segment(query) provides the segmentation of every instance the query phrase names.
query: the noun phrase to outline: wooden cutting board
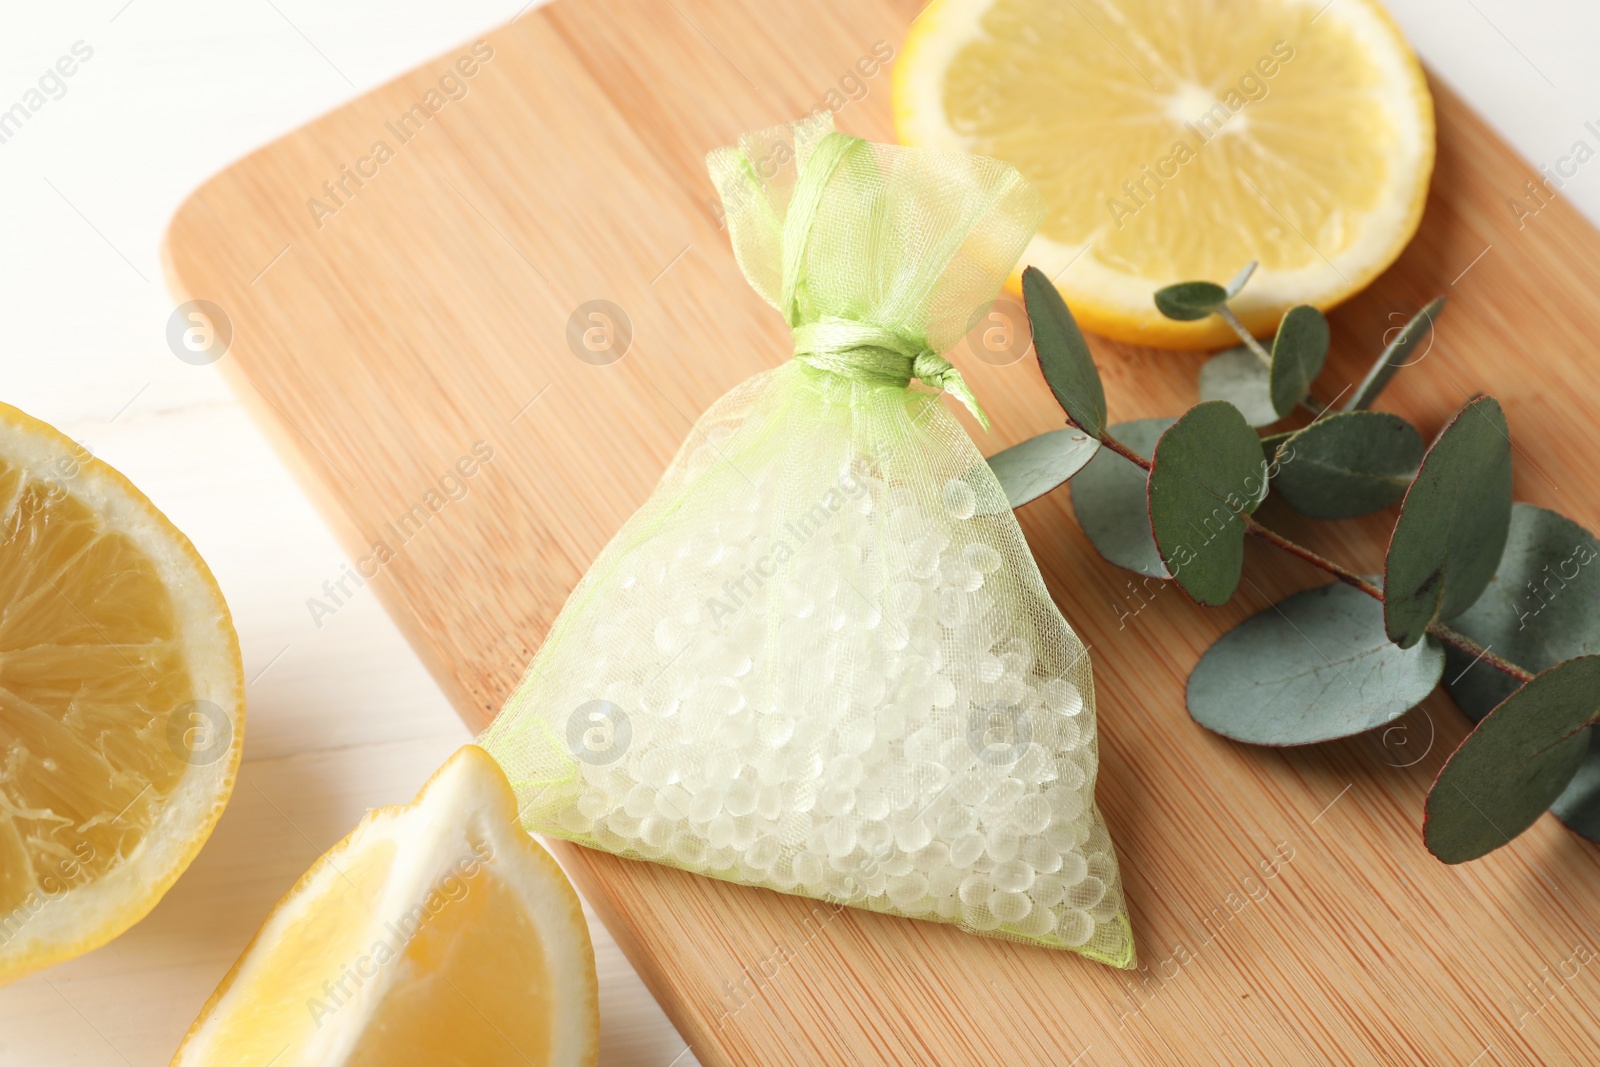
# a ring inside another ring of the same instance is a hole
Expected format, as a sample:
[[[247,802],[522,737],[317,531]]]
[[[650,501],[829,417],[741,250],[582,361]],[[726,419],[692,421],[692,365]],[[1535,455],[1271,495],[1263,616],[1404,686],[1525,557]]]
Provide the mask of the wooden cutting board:
[[[845,131],[890,140],[888,71],[863,60],[900,45],[917,5],[898,1],[558,0],[385,86],[250,156],[200,188],[176,215],[166,242],[172,288],[225,309],[233,339],[221,364],[338,528],[351,557],[471,725],[489,722],[587,563],[641,501],[699,413],[726,388],[787,356],[785,327],[743,282],[719,225],[702,156],[745,130],[832,105]],[[1121,855],[1142,970],[1122,973],[1066,954],[977,938],[943,926],[843,911],[557,844],[563,859],[704,1064],[1486,1064],[1591,1062],[1599,1049],[1600,853],[1547,818],[1509,848],[1463,868],[1436,864],[1419,844],[1422,797],[1466,724],[1438,694],[1387,736],[1284,752],[1238,746],[1199,730],[1184,712],[1183,679],[1204,648],[1228,626],[1321,576],[1252,543],[1242,589],[1227,609],[1202,610],[1168,588],[1141,609],[1124,573],[1095,556],[1059,492],[1024,509],[1021,520],[1059,605],[1092,646],[1100,708],[1102,806]],[[1515,436],[1518,496],[1600,527],[1593,398],[1599,392],[1600,238],[1561,201],[1520,220],[1509,205],[1536,174],[1438,84],[1440,159],[1423,229],[1399,264],[1333,317],[1335,350],[1317,390],[1327,398],[1358,378],[1388,332],[1433,294],[1453,298],[1427,357],[1400,376],[1383,401],[1431,434],[1476,389],[1500,396]],[[1096,342],[1114,420],[1177,413],[1192,402],[1199,358]],[[987,452],[1062,422],[1031,358],[1002,366],[955,354],[996,423]],[[1270,508],[1265,518],[1356,567],[1378,569],[1389,516],[1317,526]],[[607,365],[576,358],[568,318],[591,299],[624,308],[633,336],[625,356]]]

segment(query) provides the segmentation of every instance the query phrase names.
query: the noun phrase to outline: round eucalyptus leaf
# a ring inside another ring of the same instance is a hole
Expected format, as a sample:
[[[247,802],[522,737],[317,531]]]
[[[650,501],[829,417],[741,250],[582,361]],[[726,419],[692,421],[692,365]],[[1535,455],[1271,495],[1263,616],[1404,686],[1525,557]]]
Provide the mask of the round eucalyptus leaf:
[[[1553,511],[1518,502],[1514,505],[1506,548],[1493,579],[1479,600],[1466,612],[1450,622],[1452,626],[1507,659],[1531,671],[1540,671],[1577,656],[1600,654],[1600,561],[1600,541],[1582,526]],[[1460,709],[1477,722],[1518,687],[1516,680],[1454,648],[1446,648],[1448,688]],[[1571,830],[1600,843],[1600,731],[1593,731],[1589,753],[1570,786],[1550,808]]]
[[[1408,421],[1386,412],[1358,411],[1328,414],[1289,436],[1277,449],[1273,485],[1279,495],[1301,514],[1320,519],[1352,518],[1383,509],[1401,499],[1417,471],[1425,449],[1420,435]]]
[[[1255,511],[1267,491],[1266,467],[1259,439],[1236,408],[1224,401],[1208,401],[1191,408],[1157,441],[1147,485],[1150,523],[1161,558],[1180,586],[1197,602],[1215,606],[1228,601],[1241,577],[1245,528],[1241,515]]]
[[[1158,290],[1154,295],[1155,306],[1167,318],[1179,321],[1192,321],[1206,318],[1224,305],[1228,298],[1227,290],[1223,286],[1207,281],[1190,281],[1175,284]]]
[[[1590,750],[1590,725],[1600,711],[1600,655],[1571,659],[1535,676],[1486,716],[1443,766],[1425,802],[1424,840],[1431,853],[1446,863],[1460,863],[1485,855],[1509,842],[1531,825],[1570,785]]]
[[[1011,508],[1015,509],[1053,490],[1077,474],[1092,459],[1099,448],[1099,440],[1076,428],[1066,428],[1036,436],[989,457],[988,463],[1005,492]]]
[[[1308,305],[1299,305],[1291,308],[1280,322],[1273,344],[1270,377],[1271,403],[1279,416],[1286,416],[1308,395],[1311,384],[1321,372],[1328,352],[1330,333],[1326,318],[1319,310]]]
[[[1342,410],[1351,411],[1368,409],[1399,369],[1418,361],[1428,352],[1427,347],[1417,351],[1431,331],[1435,320],[1445,304],[1445,298],[1441,296],[1433,300],[1407,322],[1387,345]]]
[[[1056,399],[1073,423],[1097,440],[1104,432],[1107,416],[1107,405],[1099,373],[1081,332],[1057,288],[1042,271],[1030,266],[1024,270],[1022,278],[1023,293],[1036,353],[1044,376]]]
[[[1247,346],[1242,345],[1220,352],[1208,359],[1201,369],[1198,382],[1200,400],[1221,400],[1234,404],[1251,426],[1262,426],[1278,421],[1281,415],[1273,408],[1269,382],[1269,370]]]
[[[1407,493],[1388,548],[1385,570],[1385,623],[1390,639],[1409,648],[1434,620],[1454,618],[1472,606],[1492,578],[1506,542],[1511,515],[1512,469],[1511,447],[1504,414],[1495,398],[1479,395],[1457,412],[1429,449]]]
[[[1532,672],[1542,671],[1570,658],[1600,653],[1600,542],[1585,528],[1556,512],[1519,502],[1513,506],[1506,545],[1494,575],[1476,603],[1449,625],[1506,659]],[[1457,649],[1447,649],[1449,690],[1461,710],[1476,723],[1519,687],[1513,678]]]
[[[1108,449],[1100,449],[1071,482],[1070,493],[1076,519],[1096,549],[1108,562],[1132,571],[1156,578],[1169,578],[1150,529],[1144,470]],[[1136,453],[1149,459],[1159,438],[1176,420],[1167,417],[1114,424],[1109,429],[1110,435]]]
[[[1309,744],[1350,736],[1394,721],[1424,699],[1438,683],[1445,662],[1442,648],[1431,636],[1410,649],[1399,649],[1385,635],[1381,603],[1349,585],[1337,583],[1299,593],[1245,620],[1212,645],[1189,676],[1186,693],[1189,712],[1198,724],[1226,737],[1251,744],[1281,746]]]
[[[1588,840],[1600,843],[1600,728],[1592,727],[1588,730],[1589,742],[1586,754],[1571,782],[1550,807],[1550,811],[1570,829]]]

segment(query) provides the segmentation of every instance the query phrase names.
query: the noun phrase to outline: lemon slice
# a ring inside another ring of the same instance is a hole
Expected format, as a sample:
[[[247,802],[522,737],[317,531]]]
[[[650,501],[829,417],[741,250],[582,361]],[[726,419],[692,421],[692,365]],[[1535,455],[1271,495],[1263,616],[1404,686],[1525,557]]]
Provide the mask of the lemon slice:
[[[232,790],[242,748],[244,688],[238,643],[221,591],[189,541],[125,478],[53,428],[0,403],[0,984],[100,946],[146,915],[187,866],[210,833]]]
[[[1253,332],[1269,333],[1287,308],[1302,302],[1326,309],[1362,289],[1397,257],[1419,224],[1435,155],[1432,101],[1419,65],[1394,24],[1374,0],[1238,0],[1222,5],[1175,0],[934,0],[915,22],[893,76],[896,125],[904,143],[990,155],[1014,164],[1045,196],[1050,212],[1023,259],[1051,275],[1084,327],[1120,340],[1164,347],[1212,347],[1236,342],[1222,322],[1172,323],[1153,307],[1153,290],[1181,280],[1227,281],[1250,260],[1261,265],[1233,306]]]
[[[173,1067],[303,1067],[548,1067],[596,1063],[598,1045],[597,983],[592,950],[578,898],[555,861],[518,824],[514,794],[497,764],[483,749],[468,745],[446,762],[411,805],[372,811],[351,834],[325,854],[278,905],[206,1006],[173,1061]]]

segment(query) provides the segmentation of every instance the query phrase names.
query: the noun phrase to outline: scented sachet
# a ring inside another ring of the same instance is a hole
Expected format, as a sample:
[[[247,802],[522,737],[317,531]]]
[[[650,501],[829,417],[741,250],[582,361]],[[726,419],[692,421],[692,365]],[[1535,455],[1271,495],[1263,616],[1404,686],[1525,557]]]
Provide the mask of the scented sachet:
[[[528,830],[718,878],[960,927],[974,933],[1066,949],[1124,968],[1134,959],[1115,852],[1094,800],[1097,752],[1091,667],[1084,646],[1053,604],[996,477],[938,394],[949,393],[988,425],[971,390],[943,356],[996,295],[1042,215],[1042,202],[1010,166],[990,159],[877,144],[833,132],[830,115],[754,133],[708,157],[738,262],[752,287],[788,320],[793,357],[737,386],[703,414],[648,501],[617,533],[576,588],[504,709],[480,740],[509,773]]]

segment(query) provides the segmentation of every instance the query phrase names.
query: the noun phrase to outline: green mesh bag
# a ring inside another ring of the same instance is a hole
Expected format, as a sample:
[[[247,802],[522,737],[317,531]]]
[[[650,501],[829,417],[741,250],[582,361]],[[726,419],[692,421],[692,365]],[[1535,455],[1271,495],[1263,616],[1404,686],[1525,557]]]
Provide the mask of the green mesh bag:
[[[941,356],[993,299],[1042,215],[1042,203],[1011,167],[989,159],[873,144],[833,132],[829,116],[751,134],[710,157],[738,261],[750,283],[793,327],[794,357],[734,388],[703,415],[650,498],[609,543],[574,592],[505,708],[479,741],[508,771],[529,830],[727,880],[960,927],[978,934],[1073,950],[1115,966],[1132,966],[1133,949],[1114,849],[1094,801],[1097,751],[1091,667],[1084,646],[1054,606],[995,476],[935,390],[949,392],[983,417],[963,380]]]

